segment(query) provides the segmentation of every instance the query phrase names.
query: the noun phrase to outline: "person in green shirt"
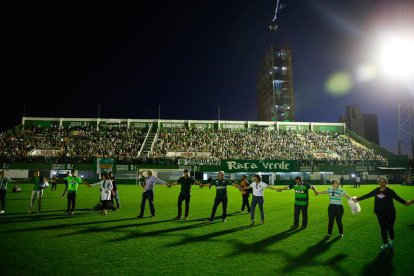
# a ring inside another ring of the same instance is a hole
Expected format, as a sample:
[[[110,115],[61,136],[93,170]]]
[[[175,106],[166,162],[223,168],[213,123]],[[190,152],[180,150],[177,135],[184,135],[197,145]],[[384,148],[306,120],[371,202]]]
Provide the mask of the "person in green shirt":
[[[185,201],[185,215],[184,219],[186,220],[188,219],[190,198],[191,197],[190,192],[191,186],[195,184],[193,183],[201,184],[200,182],[190,177],[189,176],[189,171],[190,170],[186,169],[184,171],[184,175],[177,180],[176,182],[169,184],[167,184],[169,188],[178,184],[182,185],[181,186],[181,190],[180,193],[178,197],[178,201],[177,205],[178,209],[178,214],[176,218],[177,220],[181,220],[182,218],[182,202]]]
[[[283,190],[287,190],[294,189],[295,193],[294,216],[294,223],[291,227],[292,230],[298,228],[299,222],[299,215],[302,210],[302,225],[301,229],[306,229],[308,222],[308,202],[309,198],[308,193],[308,189],[312,189],[317,197],[318,194],[314,186],[310,185],[309,183],[303,182],[300,176],[296,176],[295,179],[295,184],[291,184],[288,186],[281,188],[277,188],[277,191],[280,192]]]
[[[75,206],[76,202],[76,196],[79,183],[80,184],[84,183],[84,182],[81,178],[77,176],[77,171],[75,170],[71,170],[71,175],[64,178],[64,179],[68,184],[67,195],[68,203],[67,208],[65,214],[68,215],[73,215],[74,213]]]
[[[241,186],[236,183],[232,183],[229,181],[224,179],[224,172],[220,171],[218,174],[218,178],[214,180],[210,183],[204,184],[200,184],[200,187],[210,186],[212,185],[216,186],[216,195],[211,215],[210,217],[206,219],[206,221],[213,222],[214,220],[216,211],[219,204],[222,203],[223,212],[222,219],[223,222],[226,222],[227,208],[228,199],[227,194],[227,186],[230,185],[237,187],[238,189],[242,189]]]

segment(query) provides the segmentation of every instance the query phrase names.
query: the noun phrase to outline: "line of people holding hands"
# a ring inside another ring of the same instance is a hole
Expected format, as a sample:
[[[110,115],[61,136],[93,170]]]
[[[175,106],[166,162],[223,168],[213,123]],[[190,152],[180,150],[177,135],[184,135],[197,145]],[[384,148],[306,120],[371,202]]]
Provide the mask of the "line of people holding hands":
[[[285,187],[276,188],[261,181],[261,177],[257,174],[253,176],[253,181],[250,185],[243,174],[240,184],[224,179],[224,172],[219,172],[217,178],[209,183],[203,184],[188,176],[188,170],[184,170],[184,175],[176,182],[172,184],[166,184],[170,187],[181,183],[181,191],[178,198],[178,214],[176,219],[181,220],[181,204],[184,199],[186,203],[185,215],[184,219],[188,219],[190,192],[191,185],[196,183],[201,187],[212,186],[216,186],[216,193],[211,214],[205,221],[214,222],[217,207],[221,202],[223,211],[222,218],[223,223],[227,221],[227,205],[228,201],[227,192],[227,186],[233,186],[239,189],[242,193],[242,203],[241,212],[246,206],[250,216],[250,224],[252,227],[255,223],[255,209],[257,205],[259,206],[262,225],[264,222],[264,190],[269,189],[281,192],[287,190],[294,190],[295,194],[294,211],[294,221],[291,230],[295,230],[299,228],[299,221],[300,213],[302,213],[302,224],[300,228],[302,230],[306,229],[308,222],[309,190],[312,190],[317,197],[320,194],[328,194],[330,201],[328,208],[328,231],[324,238],[331,238],[334,222],[336,221],[339,232],[339,237],[343,237],[343,230],[342,217],[344,213],[344,209],[342,203],[342,196],[356,203],[375,196],[374,205],[374,213],[376,214],[381,230],[382,244],[380,249],[383,250],[394,247],[394,240],[395,236],[394,225],[396,218],[396,212],[394,204],[394,199],[408,207],[414,203],[414,199],[407,201],[403,199],[393,190],[387,187],[388,181],[386,177],[380,177],[377,182],[379,186],[367,194],[359,197],[350,197],[340,186],[340,181],[336,179],[332,180],[332,187],[322,191],[317,191],[315,187],[303,181],[299,176],[295,177],[295,182]],[[248,199],[250,193],[253,194],[250,207]],[[141,204],[141,212],[139,218],[143,218],[143,209]]]
[[[261,224],[264,224],[264,189],[270,189],[279,192],[287,190],[294,190],[295,194],[294,209],[294,220],[290,230],[299,229],[299,217],[302,212],[302,219],[301,230],[307,229],[308,221],[309,190],[313,191],[316,196],[320,194],[328,194],[330,201],[328,208],[328,231],[325,237],[329,238],[332,234],[333,226],[336,220],[340,237],[343,237],[343,230],[342,217],[344,213],[342,202],[342,196],[356,203],[375,196],[374,209],[381,230],[382,244],[380,248],[384,250],[394,247],[394,240],[395,236],[394,225],[396,218],[396,212],[394,204],[394,200],[408,206],[414,203],[414,199],[407,201],[403,199],[393,190],[387,187],[388,181],[386,177],[380,177],[377,182],[380,186],[365,195],[358,197],[350,197],[340,186],[340,180],[332,180],[332,187],[318,192],[314,186],[303,181],[299,176],[295,177],[295,182],[285,187],[276,188],[263,182],[258,174],[254,174],[252,183],[249,183],[243,174],[240,184],[224,179],[224,172],[219,172],[217,178],[205,184],[189,176],[189,171],[185,169],[182,177],[173,183],[169,183],[152,175],[152,171],[148,170],[145,178],[140,172],[140,184],[143,190],[140,211],[137,216],[140,220],[144,215],[146,201],[149,201],[151,217],[155,217],[154,196],[153,188],[156,183],[166,184],[168,188],[180,184],[181,188],[177,203],[177,220],[188,220],[191,194],[190,195],[191,186],[196,184],[202,187],[216,186],[216,193],[211,214],[205,221],[214,222],[218,206],[222,204],[223,213],[221,218],[223,222],[227,222],[227,207],[228,201],[227,186],[233,186],[239,189],[242,195],[242,206],[240,211],[244,211],[245,206],[250,214],[250,226],[255,225],[255,208],[259,205]],[[83,183],[91,187],[100,186],[100,197],[102,204],[102,213],[106,215],[111,200],[116,199],[117,204],[120,209],[119,198],[117,194],[116,180],[111,173],[103,173],[101,181],[90,185],[77,176],[76,171],[72,170],[72,174],[63,178],[66,186],[63,196],[67,190],[68,205],[65,214],[72,215],[75,207],[78,185]],[[36,170],[32,179],[34,186],[31,197],[29,213],[33,213],[34,202],[37,197],[39,213],[41,211],[43,190],[47,186],[47,179],[40,176],[40,172]],[[0,214],[4,214],[7,183],[14,181],[7,177],[5,171],[0,171],[0,199],[2,203]],[[185,201],[184,218],[182,214],[182,205]],[[250,192],[253,196],[250,207],[249,200]]]

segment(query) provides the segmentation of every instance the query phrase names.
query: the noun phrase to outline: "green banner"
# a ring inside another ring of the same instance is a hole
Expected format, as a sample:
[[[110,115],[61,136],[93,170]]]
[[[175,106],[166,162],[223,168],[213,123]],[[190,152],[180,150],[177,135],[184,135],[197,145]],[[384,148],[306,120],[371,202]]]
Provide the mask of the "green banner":
[[[284,123],[280,122],[278,126],[280,130],[291,131],[299,131],[297,132],[309,131],[310,129],[310,124],[308,123],[296,123],[298,122],[292,123]]]
[[[59,125],[59,121],[45,120],[26,120],[24,121],[24,125],[25,127],[29,127],[33,126],[49,128],[53,126],[57,126]]]
[[[213,123],[193,122],[195,123],[191,122],[190,125],[191,128],[200,129],[216,129],[218,128],[217,124]]]
[[[326,125],[312,124],[313,128],[313,131],[325,131],[331,133],[335,133],[335,132],[339,134],[344,134],[344,126],[342,125]]]
[[[110,158],[97,158],[96,160],[97,170],[96,168],[96,173],[99,174],[107,172],[111,172],[115,171],[113,169],[115,164],[114,163],[114,159]]]
[[[256,160],[222,160],[221,163],[222,170],[226,172],[288,172],[297,171],[296,161],[290,160],[262,160],[264,161]]]

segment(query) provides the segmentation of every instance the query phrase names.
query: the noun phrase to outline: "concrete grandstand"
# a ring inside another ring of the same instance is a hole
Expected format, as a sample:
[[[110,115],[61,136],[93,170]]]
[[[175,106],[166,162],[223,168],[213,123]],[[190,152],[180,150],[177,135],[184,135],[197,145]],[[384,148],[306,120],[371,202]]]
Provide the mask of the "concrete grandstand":
[[[74,168],[83,171],[88,178],[96,178],[100,160],[111,160],[111,169],[117,174],[119,179],[134,179],[138,170],[153,169],[164,177],[173,178],[182,168],[189,168],[199,178],[206,180],[209,175],[221,170],[229,173],[228,178],[237,178],[237,174],[245,174],[262,173],[269,183],[288,181],[297,175],[303,176],[310,181],[325,182],[335,178],[350,182],[357,176],[367,183],[371,182],[380,175],[386,175],[396,182],[410,182],[409,175],[408,157],[395,155],[349,131],[344,123],[289,122],[237,121],[153,120],[131,119],[75,118],[45,118],[23,117],[21,125],[2,134],[0,138],[0,158],[3,168],[11,170],[30,170],[34,169],[49,170],[51,174],[59,170]]]

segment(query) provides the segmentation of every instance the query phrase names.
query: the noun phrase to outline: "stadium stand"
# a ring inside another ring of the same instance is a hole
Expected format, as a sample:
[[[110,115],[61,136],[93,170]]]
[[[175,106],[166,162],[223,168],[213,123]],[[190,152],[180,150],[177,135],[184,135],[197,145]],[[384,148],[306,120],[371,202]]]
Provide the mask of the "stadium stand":
[[[387,159],[373,150],[365,147],[346,136],[322,131],[290,131],[270,130],[263,128],[249,129],[245,130],[231,129],[216,130],[196,129],[175,128],[160,131],[156,145],[151,155],[156,158],[165,158],[170,153],[177,153],[169,157],[182,157],[181,152],[210,153],[203,156],[197,155],[186,155],[186,159],[208,159],[218,161],[222,159],[267,160],[297,160],[303,163],[322,161],[337,165],[341,164],[346,165],[351,164],[366,165],[373,162],[384,165]]]
[[[111,157],[126,161],[131,160],[138,156],[138,153],[146,134],[145,130],[123,127],[106,127],[98,129],[87,126],[66,128],[54,126],[49,128],[45,127],[32,126],[28,128],[22,128],[2,134],[0,137],[0,159],[4,161],[19,162],[33,162],[42,160],[48,162],[74,162],[78,163],[91,161],[97,157]]]
[[[108,126],[97,128],[93,126],[73,126],[65,127],[61,125],[21,127],[0,135],[0,161],[5,162],[44,162],[55,163],[59,162],[72,163],[92,162],[94,158],[104,157],[116,159],[118,163],[145,162],[149,160],[170,160],[166,162],[174,163],[180,158],[186,158],[194,163],[206,161],[216,165],[223,159],[264,160],[294,160],[303,165],[313,165],[321,163],[335,165],[386,165],[387,159],[377,151],[362,145],[343,133],[328,131],[315,131],[307,130],[303,131],[272,129],[260,127],[225,129],[190,127],[178,124],[178,127],[162,128],[153,127],[141,128],[129,127],[125,125]],[[144,143],[148,144],[148,152],[143,153]],[[152,131],[152,139],[147,140]]]

